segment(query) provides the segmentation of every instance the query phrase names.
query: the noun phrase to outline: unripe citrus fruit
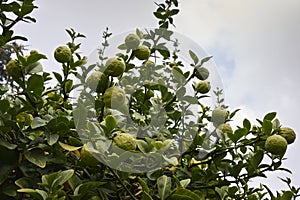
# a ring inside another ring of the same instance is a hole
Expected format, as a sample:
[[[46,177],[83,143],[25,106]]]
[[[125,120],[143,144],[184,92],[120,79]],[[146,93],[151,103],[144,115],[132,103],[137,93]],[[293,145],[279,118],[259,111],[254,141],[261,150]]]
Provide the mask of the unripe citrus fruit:
[[[275,155],[284,155],[284,154],[286,151],[288,143],[287,142],[285,138],[279,135],[271,135],[266,139],[265,146],[266,151],[267,151]]]
[[[280,127],[279,134],[279,135],[285,138],[288,144],[290,144],[294,142],[296,138],[296,135],[293,129],[286,127],[282,127],[281,129]]]
[[[66,46],[60,46],[55,49],[54,56],[56,60],[57,61],[61,63],[65,63],[70,61],[72,57],[72,54],[70,48]]]
[[[198,68],[195,74],[196,77],[201,80],[206,80],[209,76],[209,72],[207,68],[201,67],[199,68]]]
[[[116,119],[113,115],[107,115],[104,120],[105,120],[105,124],[106,128],[110,131],[117,127],[118,123]]]
[[[19,79],[22,75],[22,67],[18,62],[17,60],[11,60],[7,63],[6,68],[8,75],[9,75],[15,80]]]
[[[113,140],[116,145],[120,148],[127,151],[134,150],[136,149],[136,138],[131,135],[127,133],[118,133],[114,138]]]
[[[218,126],[219,131],[220,130],[224,133],[228,134],[232,134],[233,132],[232,127],[228,124],[224,123]]]
[[[125,91],[119,87],[115,86],[108,88],[105,92],[103,96],[103,100],[106,107],[111,108],[113,105],[113,107],[120,106],[125,103]]]
[[[99,71],[95,71],[88,77],[87,82],[88,87],[89,87],[94,91],[99,92],[97,93],[104,92],[107,87],[108,80],[107,76],[103,73]]]
[[[113,57],[109,59],[108,59],[105,66],[106,66],[106,68],[104,72],[105,73],[110,76],[116,77],[122,75],[125,70],[126,66],[126,64],[122,58],[120,57]]]
[[[225,123],[226,120],[228,116],[228,114],[226,110],[220,107],[217,108],[212,111],[212,115],[211,120],[213,123],[215,127],[217,127],[222,124]]]
[[[150,60],[146,60],[148,61],[145,61],[144,65],[147,67],[154,67],[155,65],[156,64],[152,61]]]
[[[91,167],[95,166],[99,164],[99,162],[90,152],[86,146],[85,144],[81,149],[80,154],[80,164],[83,166],[91,166]]]
[[[209,92],[211,88],[210,83],[206,81],[201,81],[196,85],[195,89],[196,91],[202,94],[205,94]]]
[[[135,49],[139,46],[140,42],[140,39],[138,35],[134,34],[128,34],[125,39],[125,45],[126,45],[128,49]]]
[[[38,54],[38,51],[36,50],[31,50],[30,53],[30,55],[37,54]]]
[[[140,60],[147,60],[149,57],[151,52],[150,49],[146,46],[144,45],[139,46],[134,52],[134,55]]]

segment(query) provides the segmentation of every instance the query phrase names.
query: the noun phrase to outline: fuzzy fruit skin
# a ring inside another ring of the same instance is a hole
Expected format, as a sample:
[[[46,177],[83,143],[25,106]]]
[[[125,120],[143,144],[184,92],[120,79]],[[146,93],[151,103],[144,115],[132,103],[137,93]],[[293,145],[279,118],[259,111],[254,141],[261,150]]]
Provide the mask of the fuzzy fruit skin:
[[[195,89],[196,91],[202,94],[205,94],[209,92],[211,88],[210,83],[206,81],[201,81],[196,85]]]
[[[206,80],[209,76],[209,70],[207,68],[201,67],[199,68],[198,68],[195,74],[196,77],[200,80]]]
[[[147,46],[143,45],[139,46],[134,52],[134,55],[140,60],[147,60],[150,56],[151,51],[150,50]]]
[[[228,134],[232,134],[233,132],[232,127],[228,124],[225,123],[218,126],[219,131],[220,130],[224,133]]]
[[[11,60],[7,63],[6,68],[7,72],[9,76],[10,76],[15,80],[20,79],[18,78],[22,77],[22,70],[23,72],[22,66],[16,61],[18,60]]]
[[[80,154],[80,165],[84,166],[88,166],[92,167],[96,166],[100,163],[90,152],[87,148],[85,144],[81,149]]]
[[[285,138],[279,135],[271,135],[266,139],[265,146],[266,151],[270,152],[271,154],[278,155],[284,155],[284,154],[286,151],[288,143],[287,142]]]
[[[99,71],[95,71],[88,77],[87,82],[88,88],[89,86],[92,90],[98,92],[96,93],[104,92],[106,90],[107,86],[108,80],[107,76],[103,73]]]
[[[212,111],[211,121],[213,122],[213,123],[215,127],[217,127],[222,124],[225,123],[226,120],[228,116],[228,114],[226,110],[220,107],[217,108]]]
[[[125,39],[125,45],[126,45],[128,49],[135,49],[139,46],[140,42],[140,39],[138,35],[134,34],[128,34]]]
[[[136,138],[131,135],[127,133],[118,133],[117,136],[115,136],[113,141],[114,143],[115,144],[120,148],[127,151],[135,150],[136,148]]]
[[[103,100],[106,107],[110,108],[123,105],[125,101],[125,95],[126,95],[124,90],[119,87],[115,86],[108,88],[105,92],[103,96]]]
[[[65,63],[70,61],[72,57],[72,53],[69,47],[65,46],[60,46],[55,49],[54,56],[56,60],[57,61],[61,63]]]
[[[105,66],[106,66],[104,73],[110,76],[117,77],[123,74],[125,70],[126,66],[126,64],[122,58],[120,57],[113,57],[108,59]]]
[[[281,129],[280,127],[279,134],[279,135],[285,138],[288,144],[292,144],[295,140],[296,139],[296,135],[293,129],[286,127],[282,127]]]

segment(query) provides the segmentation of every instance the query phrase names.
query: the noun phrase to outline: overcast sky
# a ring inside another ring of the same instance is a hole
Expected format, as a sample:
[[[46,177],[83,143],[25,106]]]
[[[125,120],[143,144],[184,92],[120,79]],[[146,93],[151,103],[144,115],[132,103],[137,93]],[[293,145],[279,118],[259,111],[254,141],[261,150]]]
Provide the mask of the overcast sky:
[[[245,116],[251,118],[254,123],[256,118],[262,118],[267,112],[277,111],[280,120],[284,126],[292,127],[296,132],[300,133],[300,123],[299,119],[300,83],[300,1],[296,0],[242,0],[180,0],[180,7],[181,11],[175,19],[176,31],[185,35],[196,42],[206,50],[213,57],[223,81],[227,103],[231,110],[242,108],[239,116],[240,120]],[[53,62],[53,50],[58,46],[64,44],[68,41],[68,37],[64,30],[68,28],[72,28],[86,35],[87,39],[82,40],[82,55],[89,55],[99,45],[103,29],[108,26],[115,35],[141,27],[156,27],[156,19],[151,15],[156,7],[152,0],[91,0],[87,1],[71,0],[40,0],[36,2],[39,8],[33,13],[37,20],[37,24],[25,24],[17,26],[16,31],[26,36],[29,40],[30,49],[36,49],[48,55],[49,61],[45,62],[45,69],[60,71],[59,66]],[[288,159],[284,165],[295,173],[291,176],[285,173],[282,175],[292,177],[294,185],[300,186],[300,164],[298,160],[300,149],[299,133],[296,142],[288,148],[286,155]],[[276,174],[270,177],[270,181],[277,181]],[[280,189],[282,185],[278,184],[273,188]]]

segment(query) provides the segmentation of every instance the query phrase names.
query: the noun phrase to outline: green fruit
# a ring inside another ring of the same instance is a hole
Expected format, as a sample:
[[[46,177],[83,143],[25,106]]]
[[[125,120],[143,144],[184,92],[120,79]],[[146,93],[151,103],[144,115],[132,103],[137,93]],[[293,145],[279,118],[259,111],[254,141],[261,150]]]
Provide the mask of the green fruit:
[[[212,121],[214,126],[217,127],[222,124],[225,123],[226,120],[228,116],[228,114],[226,110],[220,107],[217,108],[212,111],[211,121]]]
[[[57,61],[61,63],[65,63],[70,61],[72,57],[72,53],[69,47],[65,46],[60,46],[55,49],[54,56],[56,60]]]
[[[110,131],[117,127],[118,123],[116,119],[113,115],[107,115],[104,120],[105,121],[105,125],[108,130]]]
[[[209,76],[209,72],[207,68],[201,67],[197,69],[195,75],[198,79],[202,80],[206,80]]]
[[[80,155],[80,164],[83,166],[89,166],[91,167],[96,166],[100,163],[99,160],[96,159],[88,149],[86,145],[85,145],[81,148]]]
[[[119,87],[115,86],[108,88],[105,92],[103,96],[103,100],[106,107],[110,108],[114,107],[115,108],[124,104],[125,100],[125,95],[126,95],[124,90]]]
[[[131,135],[127,133],[118,133],[116,137],[115,135],[113,142],[114,140],[114,144],[115,144],[120,148],[127,151],[134,150],[136,149],[136,138]]]
[[[107,86],[108,80],[107,76],[103,73],[99,71],[95,71],[88,77],[87,82],[88,87],[89,87],[94,91],[99,92],[97,93],[104,92],[106,90]]]
[[[30,55],[37,54],[38,54],[38,51],[36,50],[31,50],[30,53]]]
[[[196,85],[195,89],[196,91],[202,94],[205,94],[209,92],[211,88],[210,83],[206,81],[201,81]]]
[[[126,45],[128,49],[135,49],[139,46],[140,42],[140,39],[138,35],[134,34],[128,34],[125,39],[125,45]]]
[[[293,129],[286,127],[282,127],[281,129],[280,127],[279,134],[279,135],[285,138],[288,144],[290,144],[294,142],[296,138],[296,135]]]
[[[144,65],[147,67],[154,67],[155,65],[155,63],[153,61],[149,60],[148,60],[144,62]]]
[[[224,123],[218,126],[219,131],[220,130],[224,133],[228,134],[232,134],[233,132],[232,127],[228,124]]]
[[[284,155],[284,154],[286,151],[288,143],[287,142],[285,138],[279,135],[271,135],[266,139],[265,146],[266,151],[270,152],[271,154],[278,155]]]
[[[134,52],[134,55],[140,60],[147,60],[150,56],[151,51],[150,50],[147,46],[143,45],[139,46]]]
[[[146,98],[149,99],[152,97],[154,97],[154,91],[152,90],[148,90],[146,93]]]
[[[6,68],[7,72],[9,76],[10,76],[15,80],[17,80],[22,77],[22,67],[18,62],[17,60],[11,60],[7,63]]]
[[[108,59],[105,66],[106,66],[104,73],[110,76],[116,77],[122,75],[126,68],[126,64],[122,58],[120,57],[113,57],[109,59]]]

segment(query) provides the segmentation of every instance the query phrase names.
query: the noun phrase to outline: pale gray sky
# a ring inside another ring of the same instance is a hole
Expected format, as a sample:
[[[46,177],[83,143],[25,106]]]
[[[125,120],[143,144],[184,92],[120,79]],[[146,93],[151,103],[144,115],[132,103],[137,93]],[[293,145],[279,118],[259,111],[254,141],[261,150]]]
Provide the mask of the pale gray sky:
[[[226,102],[232,110],[236,108],[243,108],[238,118],[249,117],[255,122],[255,118],[261,118],[269,111],[278,111],[278,117],[285,126],[292,127],[296,132],[300,133],[299,115],[300,111],[299,103],[300,99],[300,26],[300,0],[266,0],[262,1],[258,0],[180,0],[180,6],[181,12],[175,17],[176,31],[185,35],[195,41],[206,50],[208,54],[213,55],[224,84],[226,96]],[[156,7],[152,0],[112,0],[108,1],[100,0],[81,1],[77,0],[40,0],[36,2],[39,7],[34,13],[38,23],[19,25],[15,30],[29,39],[30,47],[48,55],[50,61],[44,62],[46,69],[59,71],[59,66],[53,61],[52,52],[57,46],[67,43],[68,37],[64,30],[71,27],[87,36],[87,39],[82,40],[82,55],[88,55],[97,48],[100,42],[102,32],[107,26],[116,35],[120,33],[132,30],[138,27],[153,27],[157,25],[152,13]],[[284,165],[295,173],[291,176],[285,173],[282,175],[292,177],[294,185],[300,186],[300,165],[297,159],[300,151],[299,133],[296,142],[288,148],[286,155],[288,159]],[[276,174],[269,177],[269,182],[275,181],[274,189],[282,189]]]

